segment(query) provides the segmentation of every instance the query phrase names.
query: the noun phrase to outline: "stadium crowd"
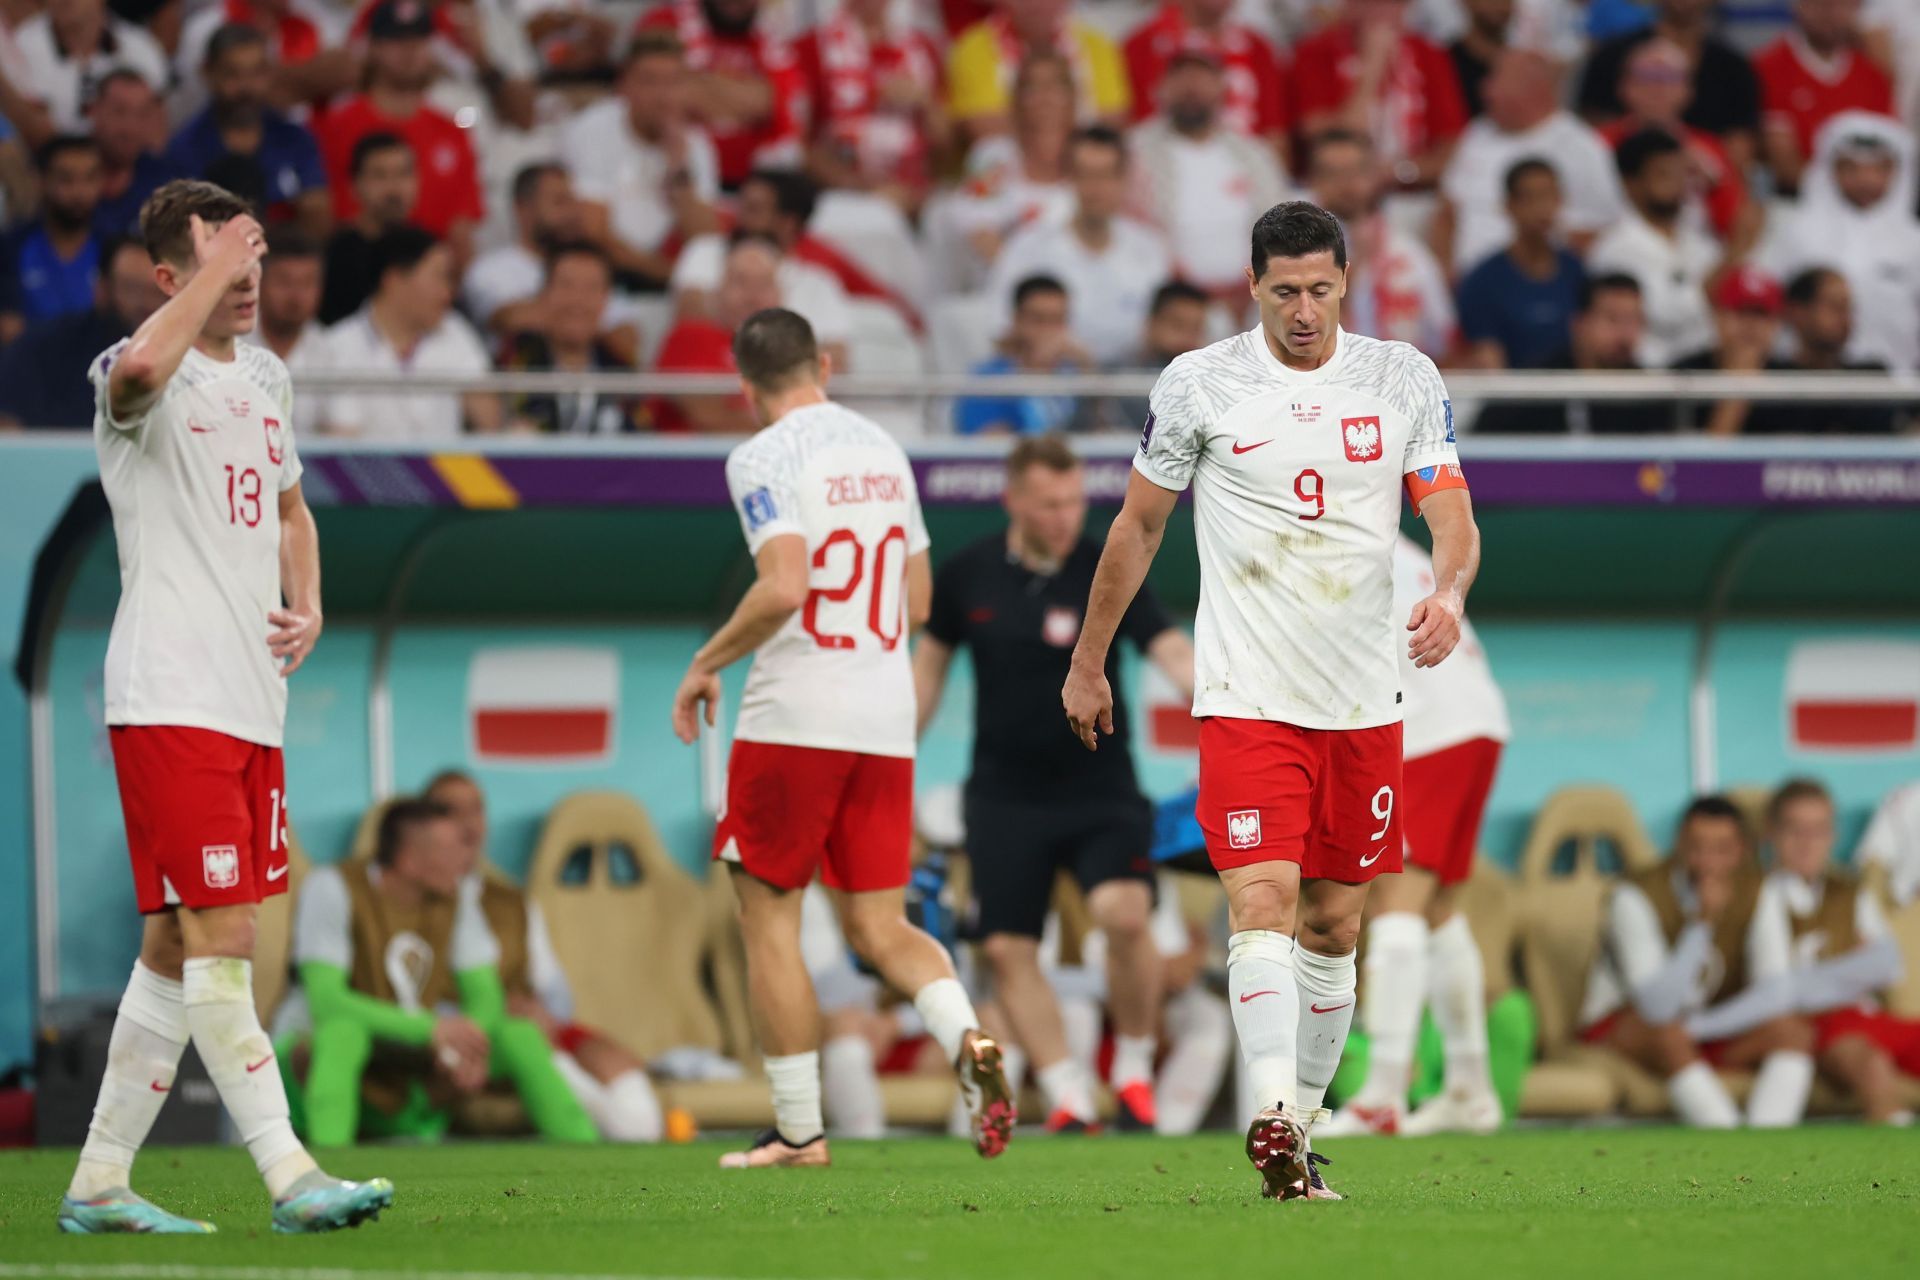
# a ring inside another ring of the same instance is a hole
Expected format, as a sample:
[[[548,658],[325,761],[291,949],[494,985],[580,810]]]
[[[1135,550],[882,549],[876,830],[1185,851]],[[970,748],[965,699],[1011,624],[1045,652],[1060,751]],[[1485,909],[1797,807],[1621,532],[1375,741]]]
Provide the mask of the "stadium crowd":
[[[144,197],[172,176],[208,177],[256,202],[273,234],[257,334],[298,373],[644,369],[725,372],[732,327],[760,306],[791,305],[852,372],[1146,370],[1245,323],[1244,232],[1261,209],[1299,192],[1337,213],[1351,241],[1350,330],[1414,343],[1445,367],[1476,369],[1896,370],[1920,368],[1919,10],[1907,0],[1793,0],[1787,24],[1709,0],[201,0],[4,0],[0,34],[0,422],[40,428],[88,425],[85,362],[161,301],[129,243]],[[583,392],[538,396],[335,395],[306,397],[299,426],[327,434],[427,441],[466,431],[739,432],[750,428],[744,402],[724,396],[643,401]],[[1891,406],[1703,404],[1687,425],[1707,434],[1886,433],[1903,425]],[[1135,428],[1138,405],[1008,396],[955,405],[960,433]],[[1492,405],[1479,430],[1538,433],[1669,432],[1679,421],[1669,404]]]

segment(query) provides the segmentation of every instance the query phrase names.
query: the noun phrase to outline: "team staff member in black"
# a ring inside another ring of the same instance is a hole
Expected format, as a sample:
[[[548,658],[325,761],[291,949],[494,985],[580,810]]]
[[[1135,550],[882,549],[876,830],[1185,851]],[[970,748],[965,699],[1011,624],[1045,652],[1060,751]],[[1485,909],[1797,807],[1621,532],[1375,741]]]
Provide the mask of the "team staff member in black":
[[[1108,1005],[1117,1040],[1111,1075],[1123,1128],[1152,1127],[1152,1070],[1161,988],[1159,955],[1148,930],[1152,909],[1151,812],[1133,773],[1126,708],[1115,698],[1115,750],[1088,753],[1058,724],[1057,690],[1066,678],[1101,546],[1083,535],[1087,505],[1081,462],[1060,436],[1023,438],[1010,452],[1004,501],[1010,528],[961,550],[936,573],[931,614],[913,661],[921,731],[935,715],[953,655],[961,645],[971,646],[976,692],[972,768],[965,795],[967,845],[983,949],[1015,1040],[1027,1050],[1049,1105],[1049,1130],[1083,1130],[1095,1122],[1093,1083],[1069,1054],[1058,1002],[1040,966],[1039,943],[1058,868],[1069,869],[1086,893],[1090,915],[1107,940]],[[1189,699],[1193,680],[1193,644],[1144,589],[1120,627]],[[1119,689],[1118,660],[1110,659],[1109,681]]]

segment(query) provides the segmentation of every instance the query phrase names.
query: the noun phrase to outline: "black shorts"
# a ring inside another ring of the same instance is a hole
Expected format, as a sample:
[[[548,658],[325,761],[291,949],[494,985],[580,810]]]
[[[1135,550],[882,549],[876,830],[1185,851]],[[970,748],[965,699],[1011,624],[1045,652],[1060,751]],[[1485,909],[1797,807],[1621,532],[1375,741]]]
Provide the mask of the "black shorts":
[[[1151,806],[1140,795],[1064,803],[1012,801],[967,795],[965,803],[966,841],[970,867],[976,938],[1001,933],[1039,938],[1050,908],[1057,871],[1068,870],[1085,893],[1110,880],[1134,880],[1153,885],[1153,868],[1149,857],[1154,831]]]

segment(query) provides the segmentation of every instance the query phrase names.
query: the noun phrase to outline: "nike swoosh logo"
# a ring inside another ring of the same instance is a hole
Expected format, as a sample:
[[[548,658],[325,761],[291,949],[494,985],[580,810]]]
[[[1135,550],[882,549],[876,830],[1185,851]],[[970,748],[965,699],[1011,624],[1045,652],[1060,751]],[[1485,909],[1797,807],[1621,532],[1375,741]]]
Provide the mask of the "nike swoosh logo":
[[[1386,846],[1376,850],[1370,855],[1359,860],[1359,867],[1364,868],[1370,867],[1386,852]]]
[[[1244,1004],[1258,997],[1268,995],[1276,995],[1280,992],[1273,990],[1263,990],[1240,995],[1238,999],[1240,1003]]]
[[[289,868],[288,864],[284,864],[277,868],[268,870],[265,877],[269,882],[276,881],[285,876]]]
[[[170,1091],[170,1085],[162,1085],[158,1080],[150,1082],[150,1089],[155,1092],[162,1093],[166,1093]]]
[[[1323,1008],[1317,1004],[1310,1004],[1310,1012],[1317,1014],[1325,1014],[1335,1012],[1348,1007],[1353,1002],[1350,1001],[1340,1004]]]
[[[1252,444],[1243,446],[1237,443],[1232,446],[1232,453],[1238,455],[1246,453],[1272,442],[1271,438]]]
[[[215,428],[202,426],[189,419],[188,425],[190,432],[198,434],[214,433]]]
[[[258,1061],[247,1065],[246,1072],[250,1074],[255,1072],[273,1060],[273,1055],[269,1054]]]

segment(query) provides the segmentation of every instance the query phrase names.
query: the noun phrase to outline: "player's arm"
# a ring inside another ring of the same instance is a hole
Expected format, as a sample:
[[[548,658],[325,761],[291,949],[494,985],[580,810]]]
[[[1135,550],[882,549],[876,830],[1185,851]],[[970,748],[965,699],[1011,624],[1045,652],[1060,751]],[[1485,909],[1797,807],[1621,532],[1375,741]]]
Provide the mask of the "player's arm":
[[[258,222],[247,216],[232,219],[214,232],[196,214],[190,224],[198,269],[193,278],[140,326],[116,358],[108,374],[108,406],[114,423],[138,423],[153,406],[228,290],[254,270],[265,251],[264,235]]]
[[[954,651],[947,644],[931,635],[922,633],[917,640],[912,657],[912,667],[917,707],[916,734],[922,735],[937,713],[941,702]]]
[[[281,533],[280,554],[282,594],[287,607],[269,612],[268,620],[276,629],[267,638],[273,658],[281,662],[283,677],[292,675],[303,664],[317,642],[323,624],[317,527],[298,482],[279,494]]]
[[[757,577],[726,622],[694,656],[675,696],[672,716],[675,732],[685,744],[695,741],[702,709],[708,726],[714,725],[720,690],[719,672],[772,638],[804,604],[810,587],[805,537],[798,534],[781,534],[767,539],[756,556]]]
[[[1738,1035],[1792,1011],[1794,992],[1791,956],[1791,928],[1784,900],[1772,883],[1762,887],[1744,943],[1749,981],[1742,991],[1687,1018],[1687,1030],[1696,1041],[1718,1040]]]
[[[1444,660],[1459,642],[1466,597],[1477,574],[1480,561],[1480,539],[1468,491],[1463,485],[1432,490],[1418,498],[1418,511],[1426,520],[1433,538],[1434,593],[1415,604],[1408,622],[1410,657],[1417,667],[1432,667]]]
[[[1861,890],[1856,899],[1856,931],[1862,942],[1846,954],[1824,961],[1817,961],[1794,970],[1795,1008],[1802,1013],[1813,1013],[1849,1006],[1871,994],[1897,984],[1904,973],[1904,956],[1873,893]]]
[[[1604,942],[1631,1004],[1646,1022],[1660,1026],[1681,1016],[1694,998],[1698,976],[1705,964],[1712,940],[1711,926],[1703,920],[1689,923],[1669,949],[1652,904],[1636,885],[1616,886],[1609,901]]]
[[[1061,698],[1072,731],[1091,750],[1097,750],[1099,733],[1112,734],[1112,693],[1104,672],[1112,641],[1157,552],[1179,494],[1154,483],[1136,470],[1131,474],[1122,510],[1111,525],[1093,583],[1086,613]]]

